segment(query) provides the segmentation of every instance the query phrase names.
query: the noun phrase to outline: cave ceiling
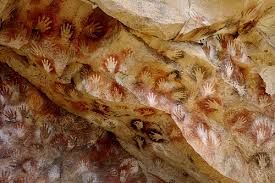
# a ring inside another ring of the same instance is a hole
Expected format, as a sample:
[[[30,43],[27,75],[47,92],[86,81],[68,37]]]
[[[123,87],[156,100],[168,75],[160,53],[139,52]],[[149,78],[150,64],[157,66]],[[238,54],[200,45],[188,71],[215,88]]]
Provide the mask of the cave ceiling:
[[[275,50],[275,13],[273,0],[260,1],[234,0],[142,0],[138,1],[126,0],[0,0],[0,163],[0,181],[13,182],[23,181],[30,182],[120,182],[124,183],[161,182],[213,182],[270,183],[275,182]]]

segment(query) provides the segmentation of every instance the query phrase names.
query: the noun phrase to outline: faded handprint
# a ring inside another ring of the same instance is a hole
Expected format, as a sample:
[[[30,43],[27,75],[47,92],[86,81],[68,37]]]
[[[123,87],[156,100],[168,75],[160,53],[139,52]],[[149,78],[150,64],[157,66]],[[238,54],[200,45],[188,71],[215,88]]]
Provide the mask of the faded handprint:
[[[211,83],[207,82],[209,83],[204,84],[202,88],[202,96],[204,96],[204,97],[213,95],[215,93],[214,84],[213,82],[209,82]]]
[[[228,62],[225,66],[225,73],[228,79],[230,79],[232,75],[234,70],[233,66],[231,62]]]
[[[72,29],[72,25],[68,23],[64,23],[61,27],[60,34],[61,38],[63,41],[67,41],[72,37],[73,33]]]
[[[36,29],[41,30],[39,31],[43,33],[45,32],[50,29],[51,29],[51,26],[50,25],[52,22],[50,18],[45,16],[39,16],[38,19],[38,21],[35,27]]]
[[[166,56],[170,59],[172,60],[176,60],[180,58],[183,58],[184,56],[184,51],[180,50],[167,50],[164,52],[165,56]]]
[[[147,97],[148,102],[150,106],[155,106],[157,103],[156,99],[156,95],[153,93],[149,93]]]
[[[44,68],[47,73],[51,73],[49,72],[53,71],[52,65],[49,61],[48,59],[43,59],[42,62]]]
[[[206,130],[203,124],[199,124],[197,128],[197,134],[199,137],[201,141],[204,145],[207,145],[208,143],[208,133],[207,128]]]
[[[108,58],[105,63],[106,69],[111,73],[115,73],[115,72],[117,65],[118,62],[117,62],[116,58],[115,58],[111,56],[111,57]]]

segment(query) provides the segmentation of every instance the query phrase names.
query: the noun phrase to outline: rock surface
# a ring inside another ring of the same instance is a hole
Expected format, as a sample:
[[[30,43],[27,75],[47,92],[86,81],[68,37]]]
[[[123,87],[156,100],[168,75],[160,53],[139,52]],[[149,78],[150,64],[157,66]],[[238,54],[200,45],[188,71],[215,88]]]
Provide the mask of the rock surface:
[[[261,78],[264,80],[266,87],[266,93],[271,94],[269,95],[274,95],[275,93],[275,67],[273,66],[269,66],[264,68],[263,68],[260,74]]]
[[[186,20],[186,18],[181,14],[180,10],[172,6],[172,2],[160,1],[162,0],[145,1],[113,0],[95,0],[94,2],[106,13],[122,22],[125,25],[133,29],[138,30],[142,32],[150,35],[154,35],[166,40],[174,38],[182,28]]]
[[[142,163],[130,155],[119,145],[114,136],[108,133],[104,130],[60,108],[51,102],[28,82],[5,64],[0,63],[0,89],[1,93],[0,112],[0,137],[1,141],[0,146],[1,164],[0,169],[1,173],[0,178],[0,183],[13,182],[94,182],[111,182],[115,183],[122,182],[155,182],[162,183],[162,181],[149,173]],[[182,181],[191,182],[197,182],[190,177]]]
[[[190,1],[193,10],[207,17],[207,25],[204,19],[200,19],[203,24],[188,27],[188,31],[179,33],[179,28],[173,23],[186,23],[185,10],[176,5],[182,1],[143,1],[128,3],[131,1],[97,0],[96,5],[86,1],[40,1],[22,0],[5,6],[1,14],[10,15],[2,18],[0,33],[0,61],[6,63],[43,92],[54,102],[69,111],[115,134],[121,145],[131,154],[142,162],[149,172],[168,182],[181,182],[186,179],[195,179],[200,182],[258,182],[275,182],[275,149],[274,145],[275,121],[274,68],[275,62],[272,32],[274,28],[271,23],[273,11],[272,1],[243,3],[239,1],[217,1],[202,1],[208,5],[203,12],[199,1]],[[171,8],[178,9],[180,14],[171,18],[176,11],[170,11]],[[190,21],[198,21],[193,16]],[[213,11],[220,7],[220,11]],[[230,10],[225,12],[226,7]]]

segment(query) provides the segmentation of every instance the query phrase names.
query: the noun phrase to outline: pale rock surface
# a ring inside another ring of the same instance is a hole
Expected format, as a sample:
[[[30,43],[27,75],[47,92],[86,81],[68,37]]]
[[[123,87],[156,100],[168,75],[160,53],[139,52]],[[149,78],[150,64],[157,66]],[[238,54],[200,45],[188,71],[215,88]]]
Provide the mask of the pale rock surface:
[[[118,0],[93,0],[104,12],[120,21],[125,25],[133,29],[138,30],[142,32],[150,35],[154,35],[166,40],[174,38],[182,28],[185,22],[186,18],[182,15],[180,10],[176,8],[177,4],[172,1],[155,0],[149,1],[140,1]],[[174,6],[171,6],[172,3]]]
[[[260,74],[266,85],[266,92],[271,95],[274,95],[275,93],[275,67],[273,66],[268,66],[270,67],[263,68]]]
[[[240,23],[247,23],[246,20],[247,20],[256,14],[260,15],[259,11],[263,8],[274,6],[274,2],[270,0],[263,1],[259,0],[200,0],[142,0],[138,1],[124,0],[84,0],[82,1],[95,3],[106,13],[122,22],[126,26],[146,34],[155,36],[165,40],[176,38],[178,40],[190,40],[199,39],[193,34],[202,34],[205,36],[206,32],[202,29],[213,33],[213,30],[218,31],[222,29],[229,29],[228,32],[236,28],[235,26]],[[238,22],[239,18],[237,17],[243,17],[243,22]],[[256,6],[258,6],[255,11],[252,9]]]

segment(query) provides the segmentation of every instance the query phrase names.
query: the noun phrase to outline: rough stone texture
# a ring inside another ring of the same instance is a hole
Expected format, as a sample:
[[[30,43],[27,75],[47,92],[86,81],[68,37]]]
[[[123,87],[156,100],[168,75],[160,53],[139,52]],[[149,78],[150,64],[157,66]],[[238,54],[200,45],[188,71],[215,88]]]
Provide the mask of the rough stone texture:
[[[182,28],[186,19],[181,14],[180,10],[175,7],[171,6],[172,1],[164,1],[160,0],[146,1],[113,0],[112,0],[95,0],[94,2],[106,13],[111,16],[117,19],[127,26],[133,29],[138,30],[142,32],[150,35],[154,35],[160,37],[165,40],[174,38]]]
[[[156,36],[166,40],[174,38],[179,32],[186,33],[196,28],[207,26],[217,22],[226,20],[228,17],[240,14],[245,4],[243,1],[237,0],[225,0],[227,1],[213,0],[208,1],[202,0],[191,0],[187,1],[177,0],[143,0],[139,1],[123,0],[92,0],[89,2],[94,2],[105,12],[111,16],[114,17],[130,28],[137,30],[143,33]]]
[[[168,182],[181,182],[190,176],[200,182],[251,182],[262,183],[275,181],[274,132],[275,134],[274,71],[275,61],[273,43],[275,37],[271,34],[275,30],[271,20],[273,14],[272,1],[254,2],[242,5],[242,1],[219,1],[222,10],[231,9],[222,16],[218,16],[220,12],[214,12],[217,6],[213,1],[204,1],[208,6],[203,13],[198,1],[190,1],[192,6],[208,18],[211,24],[191,27],[189,32],[181,32],[173,41],[171,32],[162,27],[156,29],[155,25],[162,19],[173,22],[175,18],[167,19],[166,14],[153,14],[149,8],[141,12],[127,1],[96,1],[99,6],[85,2],[69,0],[65,1],[32,1],[24,0],[6,5],[2,13],[9,16],[1,21],[0,42],[3,46],[0,51],[0,61],[6,63],[42,91],[54,102],[71,112],[114,133],[120,143],[125,149],[142,162],[149,172]],[[160,5],[167,9],[176,7],[177,1],[144,1],[140,5],[150,4],[157,9]],[[147,32],[142,25],[146,16],[152,16],[146,24],[155,32]],[[139,20],[140,25],[133,26],[131,21],[125,23],[123,19],[130,20]],[[118,6],[124,15],[120,16],[114,7]],[[153,17],[162,15],[159,20]],[[183,18],[184,11],[180,9]],[[115,18],[106,15],[103,11]]]
[[[138,1],[124,0],[82,0],[85,2],[96,3],[104,12],[120,21],[126,26],[146,34],[155,36],[165,40],[174,38],[178,34],[176,40],[186,41],[187,40],[198,40],[210,35],[211,35],[217,31],[221,32],[232,32],[239,26],[240,28],[245,25],[253,19],[257,19],[256,16],[260,17],[263,13],[262,10],[266,10],[269,6],[274,6],[274,0],[268,0],[263,1],[259,0],[202,0],[142,0]],[[261,27],[264,29],[268,31],[266,27]]]
[[[275,67],[273,66],[269,66],[264,68],[263,68],[261,72],[260,73],[261,78],[262,78],[265,83],[266,87],[266,93],[271,94],[269,95],[274,95],[275,93]]]
[[[23,76],[27,78],[38,88],[48,95],[53,101],[72,112],[115,133],[123,147],[145,163],[150,172],[160,177],[167,182],[171,181],[182,182],[188,180],[189,174],[202,182],[212,182],[216,179],[226,182],[227,180],[204,162],[183,139],[179,130],[168,114],[140,104],[136,97],[126,90],[116,82],[113,74],[117,69],[112,67],[112,60],[117,66],[117,59],[131,59],[133,53],[130,48],[124,48],[122,44],[130,45],[131,40],[135,44],[140,45],[146,50],[146,46],[129,33],[125,29],[119,22],[105,15],[99,9],[95,9],[83,3],[72,1],[48,4],[39,3],[29,7],[28,3],[24,4],[19,1],[17,11],[13,21],[4,22],[1,32],[1,43],[14,49],[14,53],[2,46],[1,61],[5,61]],[[113,55],[114,59],[110,56],[110,60],[102,65],[98,62],[94,62],[95,65],[91,65],[90,53],[106,54],[112,50],[118,50],[121,46],[121,55]],[[100,88],[88,88],[93,77],[99,81]],[[135,130],[134,123],[135,119],[140,120],[144,125],[144,129]],[[8,38],[10,33],[14,35],[15,43]],[[106,49],[104,53],[104,44],[114,45]],[[161,168],[156,168],[156,162],[161,161]],[[126,101],[129,99],[130,106],[126,103],[118,103],[122,100]],[[54,10],[61,8],[58,15]],[[125,43],[117,41],[122,37]],[[54,63],[55,58],[60,61]],[[101,89],[97,91],[93,92],[94,89]],[[21,25],[21,31],[17,27]],[[210,177],[208,172],[212,172]],[[71,7],[80,7],[74,9]],[[74,27],[70,27],[73,23]]]
[[[140,183],[148,181],[151,182],[162,183],[162,181],[149,173],[141,162],[131,156],[119,145],[114,136],[77,116],[71,114],[55,105],[23,78],[13,71],[7,65],[0,63],[0,135],[0,183],[21,182],[82,182],[86,183],[111,182],[115,183],[122,182],[135,182]],[[193,180],[187,179],[186,182],[196,182]]]

